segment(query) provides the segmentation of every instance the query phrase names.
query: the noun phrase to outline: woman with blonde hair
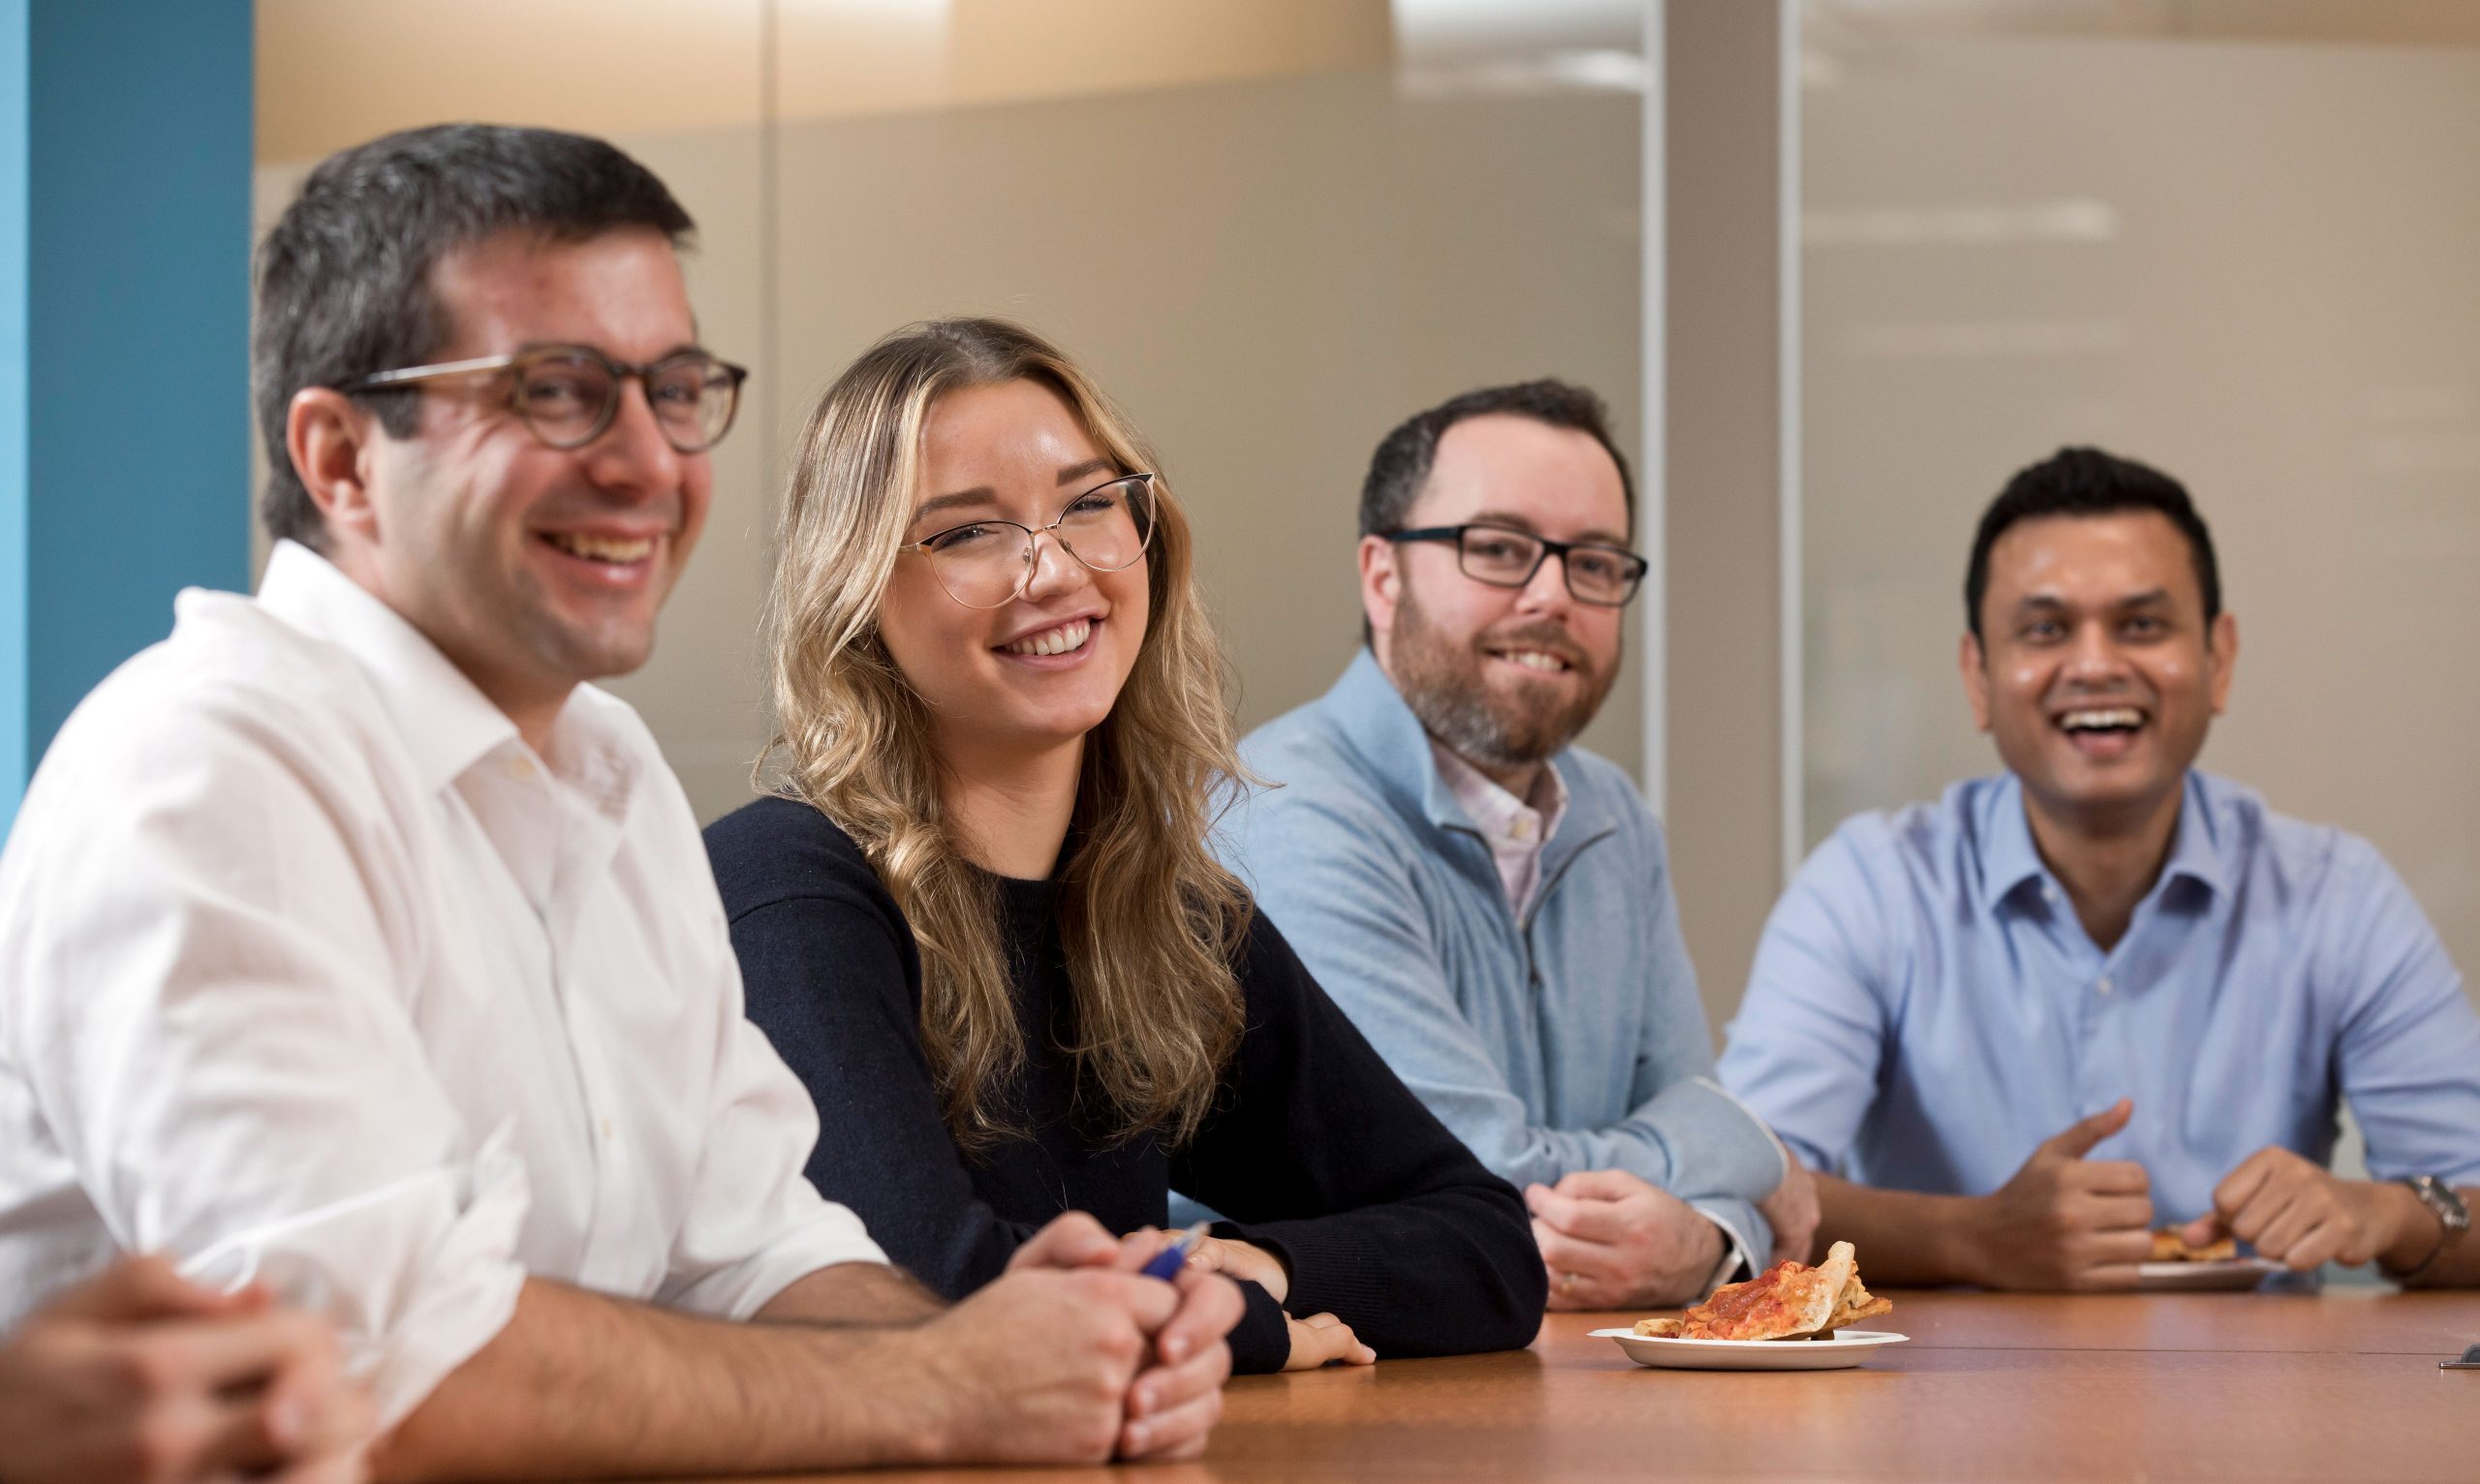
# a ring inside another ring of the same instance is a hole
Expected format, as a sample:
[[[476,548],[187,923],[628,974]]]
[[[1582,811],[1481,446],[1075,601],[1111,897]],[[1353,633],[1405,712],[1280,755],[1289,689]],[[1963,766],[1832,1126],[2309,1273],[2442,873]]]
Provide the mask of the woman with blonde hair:
[[[1046,1219],[1075,1209],[1131,1237],[1163,1221],[1174,1189],[1226,1216],[1192,1260],[1241,1280],[1248,1310],[1228,1343],[1241,1372],[1518,1346],[1535,1333],[1546,1282],[1521,1200],[1429,1114],[1331,1002],[1207,845],[1218,797],[1237,773],[1224,665],[1194,585],[1192,529],[1144,445],[1079,368],[1031,331],[996,321],[915,325],[870,349],[825,393],[803,432],[786,507],[769,618],[777,733],[766,760],[771,793],[713,825],[707,835],[755,1018],[811,1090],[822,1120],[810,1178],[859,1213],[891,1257],[952,1299],[991,1280]]]

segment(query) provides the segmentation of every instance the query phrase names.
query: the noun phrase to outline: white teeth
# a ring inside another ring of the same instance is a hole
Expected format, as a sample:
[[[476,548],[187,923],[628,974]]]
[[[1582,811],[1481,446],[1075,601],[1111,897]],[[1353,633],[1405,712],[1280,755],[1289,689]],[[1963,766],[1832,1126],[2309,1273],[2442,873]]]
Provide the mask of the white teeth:
[[[563,550],[590,560],[626,565],[645,560],[652,552],[654,541],[648,538],[623,539],[604,538],[586,533],[551,533],[548,539]]]
[[[2062,717],[2060,724],[2065,729],[2086,729],[2119,727],[2139,727],[2143,722],[2142,714],[2134,708],[2094,708],[2068,712]]]
[[[1563,671],[1567,667],[1562,660],[1544,652],[1526,650],[1504,651],[1501,657],[1510,662],[1537,671],[1556,673]]]
[[[1080,619],[1002,646],[1007,653],[1034,656],[1064,654],[1079,648],[1086,640],[1092,629],[1092,621]]]

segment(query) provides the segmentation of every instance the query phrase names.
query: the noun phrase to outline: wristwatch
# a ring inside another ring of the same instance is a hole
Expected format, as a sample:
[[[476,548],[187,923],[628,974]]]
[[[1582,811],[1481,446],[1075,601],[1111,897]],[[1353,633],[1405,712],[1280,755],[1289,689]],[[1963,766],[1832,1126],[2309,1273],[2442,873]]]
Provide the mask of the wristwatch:
[[[2403,1182],[2439,1221],[2442,1230],[2438,1244],[2422,1263],[2407,1272],[2395,1276],[2395,1281],[2407,1285],[2439,1263],[2457,1245],[2470,1225],[2470,1213],[2463,1197],[2436,1175],[2424,1174],[2405,1178]]]

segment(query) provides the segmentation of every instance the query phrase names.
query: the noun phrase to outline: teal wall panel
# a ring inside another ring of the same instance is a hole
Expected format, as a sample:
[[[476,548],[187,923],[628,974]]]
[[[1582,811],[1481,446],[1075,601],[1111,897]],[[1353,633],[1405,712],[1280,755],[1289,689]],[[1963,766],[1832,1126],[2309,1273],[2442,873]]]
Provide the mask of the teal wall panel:
[[[241,589],[248,579],[248,315],[252,146],[252,12],[249,0],[0,0],[0,71],[12,92],[0,137],[0,800],[13,818],[17,788],[67,712],[114,665],[170,631],[173,593],[190,584]]]

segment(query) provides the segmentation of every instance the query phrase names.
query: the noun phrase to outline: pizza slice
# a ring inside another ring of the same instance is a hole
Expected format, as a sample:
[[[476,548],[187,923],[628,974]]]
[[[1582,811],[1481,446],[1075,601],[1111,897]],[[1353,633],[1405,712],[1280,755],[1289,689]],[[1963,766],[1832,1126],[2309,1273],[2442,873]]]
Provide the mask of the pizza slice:
[[[1688,1310],[1679,1319],[1645,1319],[1634,1326],[1639,1335],[1716,1340],[1765,1340],[1799,1338],[1822,1333],[1890,1311],[1892,1302],[1871,1295],[1857,1278],[1855,1251],[1849,1242],[1834,1242],[1824,1262],[1814,1268],[1795,1261],[1781,1262],[1755,1279],[1719,1288],[1706,1302]]]
[[[2226,1235],[2202,1247],[2189,1246],[2178,1228],[2161,1228],[2153,1232],[2151,1260],[2156,1262],[2202,1262],[2234,1260],[2237,1255],[2236,1240]]]

